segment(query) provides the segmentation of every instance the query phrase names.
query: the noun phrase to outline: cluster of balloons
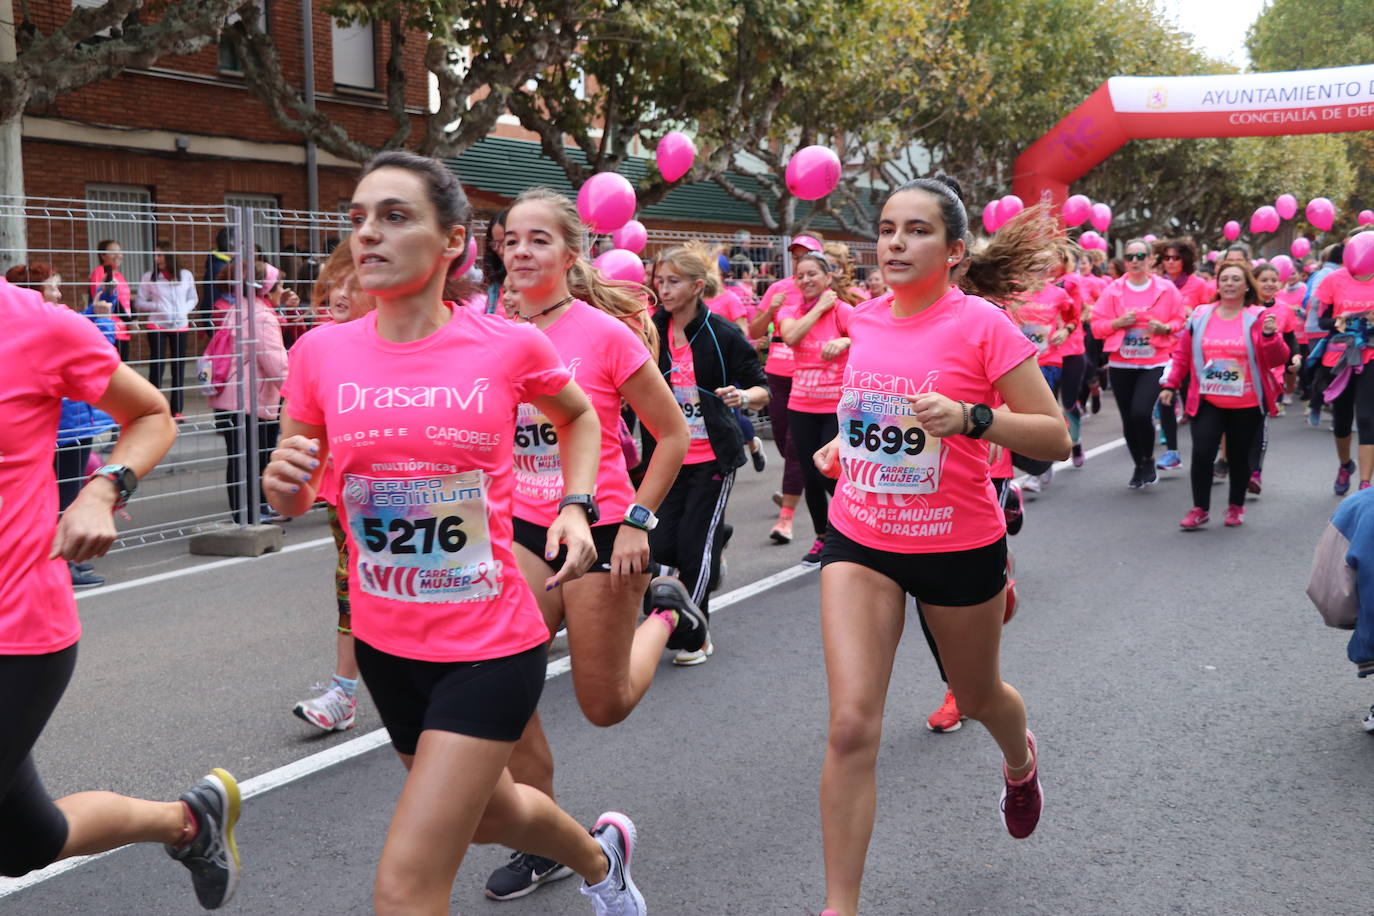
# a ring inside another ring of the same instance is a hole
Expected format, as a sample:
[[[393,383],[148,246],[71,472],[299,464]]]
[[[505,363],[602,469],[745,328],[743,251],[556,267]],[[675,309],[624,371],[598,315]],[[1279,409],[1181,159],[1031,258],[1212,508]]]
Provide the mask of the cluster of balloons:
[[[1079,194],[1068,197],[1062,208],[1062,217],[1066,228],[1075,228],[1086,221],[1090,222],[1096,232],[1101,233],[1108,231],[1113,219],[1113,214],[1110,206],[1104,203],[1093,203],[1086,196]]]
[[[580,218],[595,234],[610,234],[615,247],[599,256],[591,263],[608,279],[642,284],[646,274],[640,255],[647,243],[647,231],[644,225],[633,217],[636,205],[635,191],[629,181],[616,172],[600,172],[587,179],[577,194],[577,207]],[[838,156],[826,147],[815,145],[798,150],[788,162],[785,173],[786,186],[794,196],[806,200],[817,200],[831,193],[838,185],[842,170]],[[678,131],[670,131],[656,146],[655,161],[660,174],[667,182],[674,182],[685,176],[694,165],[697,151],[692,139]]]
[[[984,207],[982,214],[982,220],[985,231],[991,234],[996,232],[1005,223],[1024,209],[1025,205],[1022,199],[1014,194],[1009,194],[1001,198],[990,202]]]
[[[1292,194],[1282,194],[1276,199],[1274,204],[1258,207],[1250,217],[1249,232],[1253,234],[1276,232],[1282,221],[1291,219],[1297,214],[1297,200]],[[1311,200],[1307,205],[1305,213],[1308,222],[1323,232],[1331,231],[1336,216],[1334,204],[1327,198],[1319,197]],[[1230,220],[1223,226],[1223,236],[1228,241],[1235,241],[1241,236],[1241,224],[1235,220]],[[1295,258],[1306,255],[1294,252]],[[1370,219],[1374,222],[1374,212]]]

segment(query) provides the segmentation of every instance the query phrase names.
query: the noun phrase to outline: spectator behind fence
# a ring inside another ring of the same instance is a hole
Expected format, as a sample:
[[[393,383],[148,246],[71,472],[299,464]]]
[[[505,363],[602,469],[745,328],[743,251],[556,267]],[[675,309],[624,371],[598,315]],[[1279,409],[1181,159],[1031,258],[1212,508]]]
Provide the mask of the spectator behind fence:
[[[185,361],[187,354],[187,336],[190,326],[190,315],[197,305],[197,296],[193,274],[180,266],[175,254],[164,241],[156,244],[153,269],[142,276],[137,293],[138,312],[146,319],[149,349],[148,380],[160,390],[165,364],[170,366],[171,387],[169,400],[173,418],[179,422],[183,419]]]
[[[202,276],[198,311],[201,329],[208,335],[214,334],[218,324],[218,317],[215,313],[214,307],[225,295],[230,288],[226,272],[233,259],[233,233],[230,227],[222,227],[216,234],[213,250],[207,254]]]
[[[255,471],[260,478],[277,443],[280,395],[287,370],[287,354],[276,309],[282,300],[283,291],[279,284],[280,272],[272,265],[258,260],[254,268],[253,316],[257,383],[255,391],[248,391],[245,385],[251,370],[242,341],[237,341],[227,376],[222,387],[207,400],[215,412],[216,427],[226,442],[226,484],[230,510],[236,524],[244,522],[241,486],[244,460],[242,456],[247,440],[247,413],[252,410],[256,422],[258,445]],[[238,317],[230,289],[212,306],[222,333],[236,335]],[[240,389],[240,379],[245,380],[244,393],[252,400],[245,405]]]
[[[61,403],[54,464],[58,484],[59,514],[73,502],[87,480],[92,443],[95,437],[115,428],[116,424],[111,416],[89,404],[64,398]],[[10,283],[39,291],[45,301],[59,308],[66,308],[61,291],[61,275],[53,272],[47,263],[36,262],[29,265],[18,265],[7,271],[5,277]],[[67,562],[73,588],[84,588],[104,585],[105,579],[94,574],[91,564]],[[108,341],[114,346],[114,330],[112,320],[105,316],[103,330]]]
[[[1345,499],[1336,511],[1316,548],[1307,592],[1329,626],[1355,630],[1347,645],[1347,656],[1357,667],[1357,676],[1363,678],[1374,674],[1374,489],[1365,489]],[[1362,722],[1366,731],[1374,735],[1374,704]]]
[[[107,239],[99,242],[97,247],[99,264],[92,271],[89,281],[91,304],[87,314],[104,312],[112,317],[115,330],[116,344],[121,360],[127,362],[130,354],[130,325],[133,321],[130,288],[119,269],[123,260],[122,248],[116,240]],[[103,302],[108,304],[108,311],[98,305]]]

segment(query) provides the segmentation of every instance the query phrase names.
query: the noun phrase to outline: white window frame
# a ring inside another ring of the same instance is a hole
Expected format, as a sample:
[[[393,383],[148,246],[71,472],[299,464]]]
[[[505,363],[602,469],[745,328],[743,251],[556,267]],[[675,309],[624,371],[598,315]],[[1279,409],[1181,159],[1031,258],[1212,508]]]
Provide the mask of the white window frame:
[[[379,91],[376,52],[377,47],[375,22],[368,20],[348,22],[331,19],[332,81],[336,88],[372,92]]]
[[[124,254],[121,272],[131,286],[135,286],[143,273],[152,269],[156,225],[151,190],[146,186],[90,183],[86,185],[88,246],[91,271],[99,264],[98,243],[106,238],[119,242]]]

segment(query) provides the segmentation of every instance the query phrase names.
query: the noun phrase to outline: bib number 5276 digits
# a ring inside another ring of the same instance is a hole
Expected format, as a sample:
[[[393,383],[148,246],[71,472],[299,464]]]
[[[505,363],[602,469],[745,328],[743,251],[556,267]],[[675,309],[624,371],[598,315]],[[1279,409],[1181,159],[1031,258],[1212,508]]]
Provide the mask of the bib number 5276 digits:
[[[346,474],[341,494],[357,554],[358,584],[365,594],[406,602],[443,603],[487,600],[501,593],[501,571],[493,559],[487,522],[486,482],[481,471],[420,478],[376,478]]]

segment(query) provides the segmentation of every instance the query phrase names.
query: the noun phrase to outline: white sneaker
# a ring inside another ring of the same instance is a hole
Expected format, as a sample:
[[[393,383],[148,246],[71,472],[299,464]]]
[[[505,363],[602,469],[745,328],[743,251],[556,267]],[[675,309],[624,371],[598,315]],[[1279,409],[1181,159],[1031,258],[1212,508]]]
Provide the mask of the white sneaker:
[[[1041,480],[1038,476],[1026,475],[1015,481],[1019,486],[1023,493],[1031,495],[1033,497],[1039,494],[1042,488]]]
[[[1369,714],[1364,718],[1362,723],[1365,730],[1374,735],[1374,706],[1370,706]]]
[[[673,664],[677,666],[693,666],[702,664],[713,654],[714,648],[708,633],[707,638],[702,648],[696,651],[679,650],[672,660]]]
[[[580,892],[592,900],[594,915],[599,916],[647,916],[647,908],[643,897],[631,878],[631,863],[637,838],[634,825],[629,817],[618,812],[606,812],[599,817],[591,834],[601,846],[610,864],[607,876],[598,885],[588,886],[584,881]]]
[[[337,683],[314,698],[302,701],[294,706],[293,713],[298,717],[324,731],[341,731],[351,729],[355,726],[356,706],[356,697],[350,697]],[[322,685],[316,685],[317,689]]]
[[[1045,472],[1038,476],[1037,480],[1042,487],[1047,486],[1052,482],[1054,475],[1053,466]]]

